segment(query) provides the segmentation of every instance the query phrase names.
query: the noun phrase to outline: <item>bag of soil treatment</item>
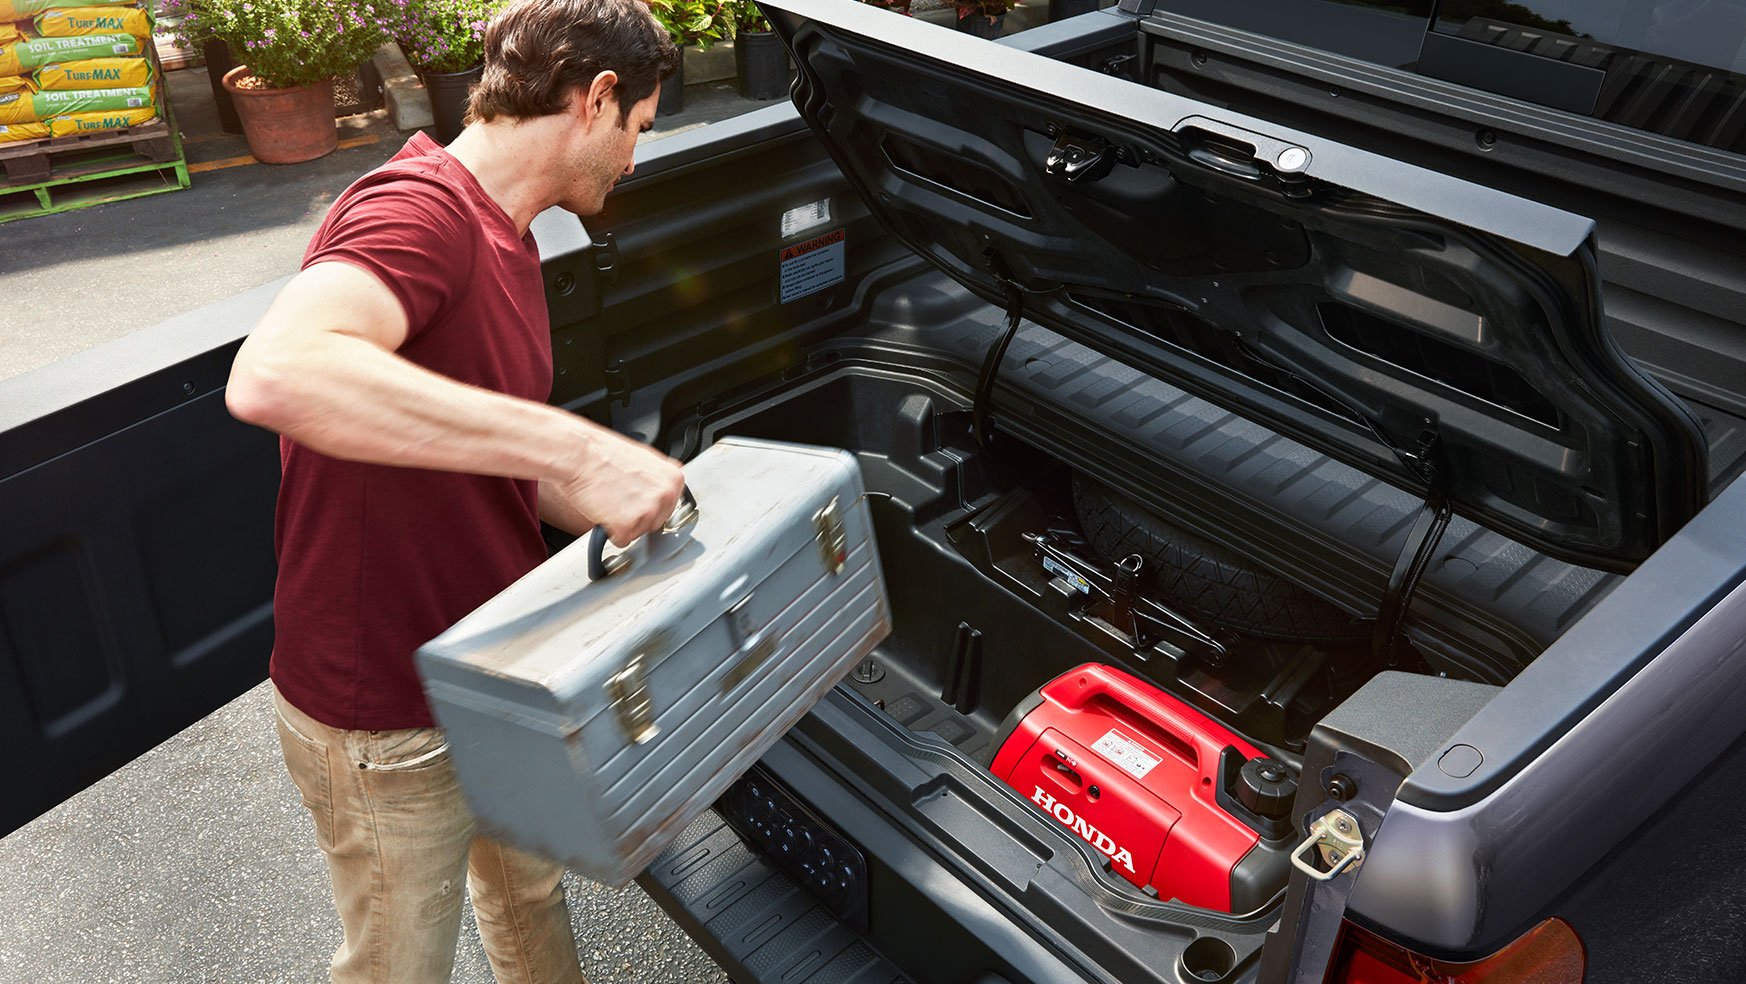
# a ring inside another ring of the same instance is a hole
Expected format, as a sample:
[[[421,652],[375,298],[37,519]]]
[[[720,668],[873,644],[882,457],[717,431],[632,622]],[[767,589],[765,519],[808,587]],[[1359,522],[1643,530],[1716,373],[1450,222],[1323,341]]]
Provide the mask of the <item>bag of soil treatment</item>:
[[[0,124],[0,144],[13,142],[48,138],[50,134],[50,128],[46,123]]]
[[[124,34],[143,39],[152,35],[152,25],[149,13],[137,7],[111,6],[54,9],[38,15],[34,22],[34,33],[40,37],[71,37],[99,34]]]
[[[51,9],[115,5],[115,0],[0,0],[0,21],[15,21],[28,20]]]
[[[45,65],[91,59],[140,55],[142,50],[141,40],[130,35],[110,33],[69,37],[44,38],[18,41],[0,48],[0,76],[19,75]]]
[[[35,71],[32,77],[37,88],[43,90],[98,89],[145,86],[150,84],[152,77],[151,63],[145,58],[97,58],[80,61],[45,65]]]
[[[151,88],[142,86],[125,88],[51,91],[0,95],[0,124],[26,123],[46,121],[54,117],[77,113],[98,112],[151,108],[155,105]]]
[[[103,132],[137,126],[153,121],[158,116],[154,107],[122,111],[79,113],[56,117],[47,122],[52,137],[62,137]]]

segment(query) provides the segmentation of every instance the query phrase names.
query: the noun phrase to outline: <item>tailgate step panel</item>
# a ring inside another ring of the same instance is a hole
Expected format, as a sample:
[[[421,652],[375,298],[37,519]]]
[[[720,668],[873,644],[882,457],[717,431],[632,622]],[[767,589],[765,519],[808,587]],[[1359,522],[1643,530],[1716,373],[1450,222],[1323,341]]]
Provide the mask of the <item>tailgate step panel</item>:
[[[716,960],[737,984],[909,984],[907,977],[749,843],[712,809],[691,824],[637,881]]]

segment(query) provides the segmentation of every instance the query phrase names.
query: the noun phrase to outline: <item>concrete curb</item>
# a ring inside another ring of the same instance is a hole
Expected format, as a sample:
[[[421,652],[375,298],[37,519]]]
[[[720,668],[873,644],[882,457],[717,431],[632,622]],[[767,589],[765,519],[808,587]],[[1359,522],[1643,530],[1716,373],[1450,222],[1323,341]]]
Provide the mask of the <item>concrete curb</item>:
[[[419,129],[433,125],[434,119],[429,98],[419,78],[397,44],[390,42],[379,47],[371,61],[381,77],[385,103],[395,127],[402,132]]]

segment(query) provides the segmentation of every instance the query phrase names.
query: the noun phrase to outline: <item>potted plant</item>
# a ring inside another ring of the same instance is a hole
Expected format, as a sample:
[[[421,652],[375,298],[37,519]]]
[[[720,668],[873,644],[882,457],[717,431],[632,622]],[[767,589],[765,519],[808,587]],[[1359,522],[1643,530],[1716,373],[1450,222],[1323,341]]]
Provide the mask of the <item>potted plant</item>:
[[[420,75],[431,102],[436,140],[447,144],[464,129],[470,90],[482,77],[484,28],[494,14],[504,6],[506,0],[391,0],[388,28]]]
[[[983,38],[996,39],[1001,36],[1005,14],[1016,5],[1016,0],[958,0],[957,8],[958,18],[956,25],[958,30]]]
[[[241,63],[223,74],[223,85],[235,104],[251,153],[264,163],[296,163],[324,156],[338,145],[332,80],[355,69],[384,40],[369,0],[166,0],[164,11],[181,17],[178,30],[182,43],[198,47],[213,38],[224,42]]]
[[[781,98],[789,91],[789,63],[787,51],[773,30],[761,8],[752,0],[734,0],[734,51],[739,94],[744,98],[763,100]]]
[[[688,46],[705,50],[729,36],[734,28],[733,0],[650,0],[650,6],[656,18],[679,48],[681,57],[678,69],[661,86],[657,110],[658,115],[671,115],[683,109],[684,51]]]

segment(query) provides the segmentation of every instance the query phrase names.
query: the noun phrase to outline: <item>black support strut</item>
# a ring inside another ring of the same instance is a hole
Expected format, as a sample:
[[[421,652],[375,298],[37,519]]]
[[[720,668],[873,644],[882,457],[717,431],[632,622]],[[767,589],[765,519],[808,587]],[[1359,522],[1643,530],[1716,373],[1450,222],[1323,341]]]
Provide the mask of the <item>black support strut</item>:
[[[1428,486],[1426,501],[1409,533],[1395,564],[1373,631],[1372,652],[1379,662],[1389,662],[1403,628],[1410,601],[1451,520],[1451,506],[1443,488],[1441,470],[1438,466],[1438,438],[1434,422],[1427,420],[1413,453],[1396,453]]]

